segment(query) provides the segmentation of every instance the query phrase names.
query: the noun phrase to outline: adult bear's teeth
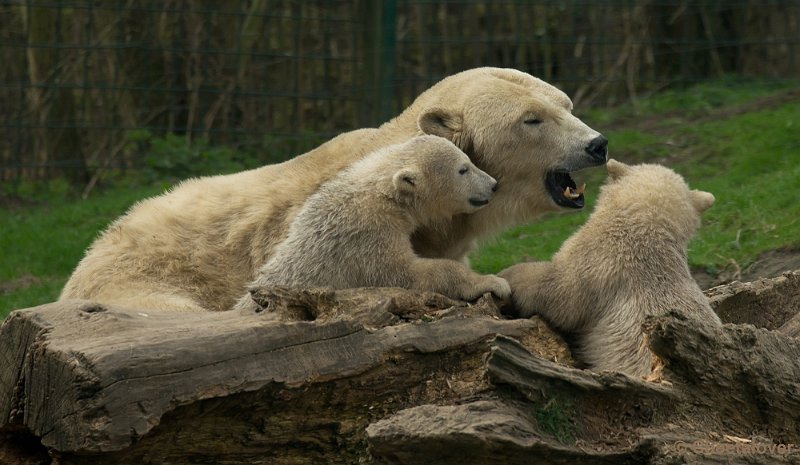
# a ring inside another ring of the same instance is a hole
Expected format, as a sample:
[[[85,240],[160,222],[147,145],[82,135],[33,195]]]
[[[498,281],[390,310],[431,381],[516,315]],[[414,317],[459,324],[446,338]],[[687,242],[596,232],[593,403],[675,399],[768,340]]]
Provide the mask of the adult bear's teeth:
[[[586,185],[585,183],[580,186],[580,187],[573,191],[571,187],[566,187],[563,193],[566,198],[573,199],[577,199],[583,194],[585,190]]]

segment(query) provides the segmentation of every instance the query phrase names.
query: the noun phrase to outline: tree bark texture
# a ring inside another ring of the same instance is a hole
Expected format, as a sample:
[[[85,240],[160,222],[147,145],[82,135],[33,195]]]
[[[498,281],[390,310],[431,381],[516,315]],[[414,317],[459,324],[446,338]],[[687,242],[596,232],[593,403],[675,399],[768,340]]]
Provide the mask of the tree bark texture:
[[[655,381],[576,368],[565,342],[538,318],[509,320],[500,315],[499,303],[487,295],[472,304],[400,289],[316,290],[261,289],[252,295],[262,308],[251,314],[229,312],[181,314],[100,305],[85,301],[65,301],[13,312],[0,329],[0,463],[117,464],[223,463],[228,464],[489,464],[549,464],[800,463],[800,341],[780,332],[747,324],[727,324],[723,329],[700,327],[672,313],[646,322],[650,347],[665,365]],[[782,315],[799,306],[797,272],[759,284],[758,302],[784,302]],[[743,300],[755,291],[753,283],[708,291],[714,295]],[[792,318],[788,316],[770,323],[779,328]],[[727,299],[718,296],[716,309],[725,307]]]

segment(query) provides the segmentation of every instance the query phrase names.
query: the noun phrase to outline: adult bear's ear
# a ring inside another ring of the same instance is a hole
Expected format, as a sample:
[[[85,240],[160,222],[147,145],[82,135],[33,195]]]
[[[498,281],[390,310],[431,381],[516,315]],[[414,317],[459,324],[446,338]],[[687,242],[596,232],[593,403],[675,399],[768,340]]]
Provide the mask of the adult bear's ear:
[[[630,171],[630,167],[623,163],[617,161],[613,159],[609,159],[606,164],[609,177],[612,181],[616,181]]]
[[[714,195],[708,192],[697,190],[691,190],[690,193],[690,198],[692,203],[694,207],[698,213],[703,213],[714,204],[715,200]]]
[[[454,143],[458,140],[462,127],[462,119],[461,115],[454,114],[446,110],[439,108],[433,108],[425,111],[418,117],[418,125],[420,130],[425,134],[436,135],[447,139]]]
[[[415,191],[418,180],[418,175],[415,171],[406,168],[399,171],[393,176],[393,183],[396,190],[401,193],[410,194]]]

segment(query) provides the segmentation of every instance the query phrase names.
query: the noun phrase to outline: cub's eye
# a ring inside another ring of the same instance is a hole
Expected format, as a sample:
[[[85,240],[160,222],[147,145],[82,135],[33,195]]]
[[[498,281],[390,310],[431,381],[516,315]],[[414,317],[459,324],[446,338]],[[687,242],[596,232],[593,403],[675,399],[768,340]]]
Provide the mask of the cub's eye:
[[[530,125],[538,125],[542,123],[543,122],[541,119],[535,118],[529,118],[524,121],[525,124]]]
[[[459,170],[459,174],[462,175],[466,174],[468,172],[468,168],[467,167],[463,167]]]

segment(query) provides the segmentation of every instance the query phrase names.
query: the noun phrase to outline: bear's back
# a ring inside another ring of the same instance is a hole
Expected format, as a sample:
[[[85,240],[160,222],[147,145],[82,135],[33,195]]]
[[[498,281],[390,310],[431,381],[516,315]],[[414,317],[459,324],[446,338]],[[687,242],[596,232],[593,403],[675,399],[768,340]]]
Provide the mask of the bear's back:
[[[288,236],[276,249],[275,254],[262,268],[262,276],[271,284],[297,287],[310,286],[324,286],[337,288],[360,287],[391,282],[394,275],[401,281],[402,268],[393,266],[392,256],[402,252],[397,246],[411,247],[407,237],[413,227],[410,217],[390,198],[378,190],[379,178],[360,176],[352,171],[335,178],[321,187],[316,193],[309,198],[290,226]]]

